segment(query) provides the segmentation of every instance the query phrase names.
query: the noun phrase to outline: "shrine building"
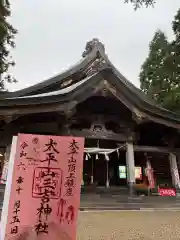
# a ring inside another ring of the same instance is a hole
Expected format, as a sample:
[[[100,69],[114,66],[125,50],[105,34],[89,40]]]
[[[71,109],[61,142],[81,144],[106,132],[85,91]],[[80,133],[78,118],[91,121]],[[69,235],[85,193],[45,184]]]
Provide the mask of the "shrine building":
[[[180,150],[180,115],[169,111],[159,106],[131,83],[117,70],[107,56],[104,45],[97,39],[94,39],[87,43],[80,62],[62,73],[47,80],[27,88],[13,92],[0,92],[0,148],[6,165],[8,166],[9,155],[12,137],[20,133],[69,136],[80,136],[85,138],[84,160],[82,188],[87,189],[89,187],[110,189],[114,187],[120,188],[128,188],[132,194],[134,184],[147,181],[145,170],[150,165],[153,170],[154,180],[156,186],[162,184],[179,189],[180,185],[179,180],[179,173],[178,162]]]

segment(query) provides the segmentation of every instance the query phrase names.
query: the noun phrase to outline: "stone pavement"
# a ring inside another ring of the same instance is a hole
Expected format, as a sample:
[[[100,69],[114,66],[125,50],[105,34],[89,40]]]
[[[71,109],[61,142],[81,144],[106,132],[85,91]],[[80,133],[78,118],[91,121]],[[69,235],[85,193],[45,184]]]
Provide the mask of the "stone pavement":
[[[105,212],[80,212],[79,218],[78,229],[78,235],[77,240],[121,240],[119,239],[128,240],[161,240],[159,239],[168,240],[180,240],[180,211],[173,212],[171,211],[160,211],[156,212],[144,211],[109,211]]]
[[[127,195],[102,195],[92,194],[89,194],[85,195],[81,195],[81,199],[80,210],[105,210],[109,209],[114,210],[138,210],[146,208],[151,209],[166,209],[164,208],[179,209],[180,211],[180,198],[178,197],[168,197],[154,196],[142,197],[138,196],[130,197]]]

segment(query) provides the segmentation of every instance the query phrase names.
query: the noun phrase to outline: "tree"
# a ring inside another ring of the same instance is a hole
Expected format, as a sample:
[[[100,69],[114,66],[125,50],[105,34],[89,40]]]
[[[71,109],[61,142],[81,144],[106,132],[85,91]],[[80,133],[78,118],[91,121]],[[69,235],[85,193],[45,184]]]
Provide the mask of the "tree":
[[[169,77],[171,84],[171,91],[166,98],[166,102],[170,103],[169,104],[170,109],[176,111],[180,112],[180,8],[174,18],[173,22],[172,23],[172,27],[174,34],[175,39],[171,42],[171,52],[167,59],[165,68],[169,73]]]
[[[172,65],[174,73],[177,73],[175,74],[174,75],[174,81],[176,81],[175,78],[177,78],[177,82],[179,83],[180,77],[179,79],[180,71],[180,8],[175,16],[174,21],[172,23],[172,27],[174,34],[175,38],[171,45],[172,45],[171,58]]]
[[[145,5],[146,7],[153,6],[154,6],[154,5],[156,2],[156,0],[125,0],[125,3],[132,3],[135,9],[137,9]]]
[[[140,77],[139,75],[141,85],[141,89],[152,98],[154,99],[163,106],[167,106],[166,96],[168,95],[171,89],[171,83],[169,79],[169,72],[165,67],[167,63],[167,57],[169,56],[170,52],[170,45],[164,33],[160,30],[157,30],[149,46],[149,54],[147,58],[143,64],[141,68]]]
[[[156,32],[154,37],[150,45],[150,49],[148,57],[142,66],[140,76],[141,88],[144,92],[150,96],[155,99],[164,107],[173,111],[180,112],[180,11],[179,9],[172,23],[172,27],[174,34],[175,39],[172,42],[168,43],[166,36],[160,30]]]
[[[0,0],[0,77],[1,75],[0,82],[0,88],[1,90],[4,89],[6,81],[7,82],[15,82],[16,80],[8,74],[9,67],[14,65],[15,64],[10,55],[10,49],[15,47],[14,38],[14,37],[17,32],[18,31],[14,29],[12,25],[7,22],[7,19],[10,15],[10,4],[8,0]]]

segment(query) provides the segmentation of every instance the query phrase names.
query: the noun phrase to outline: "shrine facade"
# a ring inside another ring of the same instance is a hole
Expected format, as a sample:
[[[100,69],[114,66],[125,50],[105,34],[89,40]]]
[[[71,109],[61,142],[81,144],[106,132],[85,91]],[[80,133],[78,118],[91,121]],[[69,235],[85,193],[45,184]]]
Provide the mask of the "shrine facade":
[[[179,179],[178,158],[180,151],[180,115],[169,111],[159,106],[145,95],[122,75],[114,66],[106,54],[104,45],[97,39],[94,39],[87,43],[81,61],[66,71],[45,81],[39,83],[35,85],[15,92],[4,92],[0,94],[0,148],[5,157],[3,164],[8,165],[10,148],[13,136],[21,133],[68,136],[69,135],[85,137],[84,162],[83,181],[82,186],[103,186],[107,188],[114,186],[128,186],[132,194],[134,184],[138,182],[149,181],[145,176],[149,165],[152,167],[155,178],[155,185],[162,184],[166,184],[177,189],[180,187]]]

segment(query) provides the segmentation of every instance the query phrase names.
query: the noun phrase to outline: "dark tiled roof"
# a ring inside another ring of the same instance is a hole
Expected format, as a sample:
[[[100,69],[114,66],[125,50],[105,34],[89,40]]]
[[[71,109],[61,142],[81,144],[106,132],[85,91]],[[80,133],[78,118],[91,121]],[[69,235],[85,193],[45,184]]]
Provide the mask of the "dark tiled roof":
[[[86,46],[86,50],[83,54],[83,59],[77,64],[66,71],[54,77],[30,87],[15,92],[3,93],[0,97],[0,107],[17,106],[22,105],[46,103],[57,101],[66,101],[70,100],[70,93],[74,92],[88,84],[89,87],[93,83],[94,79],[102,73],[107,74],[105,73],[109,72],[111,76],[108,80],[110,82],[114,79],[117,89],[121,89],[121,85],[125,89],[126,97],[142,111],[151,115],[155,115],[160,118],[166,121],[173,121],[177,123],[175,124],[180,124],[180,115],[167,110],[159,106],[153,101],[147,98],[147,96],[124,77],[115,67],[108,58],[105,52],[104,46],[96,39],[95,39],[87,44],[90,44]],[[68,79],[72,79],[70,85],[66,85],[60,89],[60,85]],[[81,76],[79,79],[73,80],[73,77],[77,73]],[[58,89],[51,91],[52,87],[57,85]]]

